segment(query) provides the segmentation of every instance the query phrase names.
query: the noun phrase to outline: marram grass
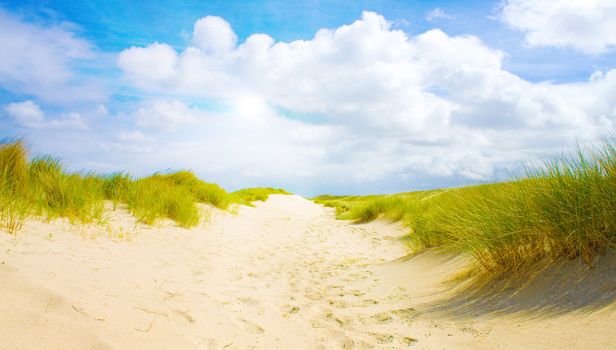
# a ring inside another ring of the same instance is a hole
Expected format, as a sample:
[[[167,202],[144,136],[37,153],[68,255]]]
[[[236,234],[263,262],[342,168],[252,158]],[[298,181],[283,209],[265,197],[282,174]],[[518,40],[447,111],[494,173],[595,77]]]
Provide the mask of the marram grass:
[[[26,195],[39,215],[44,215],[51,219],[61,217],[67,218],[72,222],[93,222],[101,220],[103,211],[103,193],[100,180],[94,175],[67,174],[63,170],[59,159],[48,156],[34,158],[29,164],[29,183]]]
[[[286,195],[291,194],[283,189],[269,188],[262,188],[248,188],[236,191],[231,193],[232,201],[236,203],[245,205],[249,206],[253,206],[252,202],[259,201],[266,201],[271,194],[282,194]]]
[[[157,220],[161,218],[168,218],[175,221],[179,225],[183,227],[190,227],[196,225],[199,221],[199,212],[193,195],[187,188],[177,185],[161,176],[154,175],[150,177],[138,180],[133,184],[129,192],[128,201],[128,205],[131,212],[136,216],[138,220],[147,224],[152,224]]]
[[[192,172],[182,171],[166,174],[157,174],[137,180],[126,173],[118,172],[106,175],[90,173],[67,173],[63,168],[59,158],[48,156],[36,157],[29,161],[26,149],[22,141],[10,139],[0,142],[0,226],[13,233],[20,229],[28,216],[37,216],[49,219],[66,218],[73,222],[86,223],[102,221],[105,200],[112,201],[114,208],[121,204],[126,204],[139,221],[152,225],[159,219],[170,219],[183,227],[190,227],[199,223],[201,216],[197,203],[207,203],[224,210],[234,203],[249,205],[256,200],[265,200],[270,193],[287,193],[282,190],[268,189],[251,189],[230,194],[218,185],[207,183],[197,178]]]
[[[613,141],[606,141],[603,146],[586,153],[582,152],[543,162],[543,166],[535,169],[528,169],[525,178],[516,181],[459,188],[378,196],[352,196],[348,197],[326,196],[317,197],[314,201],[336,208],[338,218],[361,221],[372,220],[379,217],[403,221],[410,229],[408,241],[413,251],[439,246],[451,250],[470,254],[484,271],[498,274],[507,271],[525,271],[539,265],[563,259],[581,259],[590,265],[595,257],[616,246],[616,149]]]
[[[29,207],[26,199],[22,194],[27,190],[28,182],[28,167],[25,149],[20,141],[6,140],[0,146],[0,225],[5,227],[10,232],[14,232],[21,228],[25,219],[29,214]]]
[[[522,271],[535,265],[564,258],[581,259],[592,265],[593,258],[616,246],[616,149],[612,141],[593,151],[562,157],[557,160],[545,161],[542,167],[528,170],[525,178],[516,181],[459,188],[375,196],[320,196],[316,201],[335,208],[339,218],[366,221],[380,217],[401,221],[410,227],[408,242],[414,251],[440,246],[451,250],[470,254],[484,270],[497,273],[504,271]],[[17,232],[29,216],[42,216],[50,219],[63,217],[75,222],[96,222],[101,219],[105,199],[117,204],[126,203],[133,214],[142,222],[150,224],[167,217],[183,227],[195,226],[201,218],[197,203],[208,203],[223,210],[234,203],[249,205],[254,201],[265,200],[271,194],[288,192],[271,188],[252,188],[229,193],[216,185],[203,182],[190,172],[184,171],[168,174],[157,174],[137,180],[124,173],[106,175],[66,173],[57,158],[45,156],[28,160],[26,148],[20,140],[6,140],[0,144],[0,225],[10,232]]]

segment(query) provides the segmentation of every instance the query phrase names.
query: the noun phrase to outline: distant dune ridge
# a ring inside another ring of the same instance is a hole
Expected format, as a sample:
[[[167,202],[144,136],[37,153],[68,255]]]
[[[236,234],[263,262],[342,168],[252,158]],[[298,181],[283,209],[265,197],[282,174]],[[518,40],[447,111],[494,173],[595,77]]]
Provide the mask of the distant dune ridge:
[[[10,232],[14,233],[19,230],[28,217],[41,216],[50,219],[62,217],[67,218],[72,222],[89,223],[102,221],[103,205],[105,200],[113,201],[114,206],[124,202],[140,222],[151,224],[160,219],[171,219],[184,228],[197,225],[202,217],[196,203],[206,203],[225,210],[233,203],[248,205],[255,201],[267,199],[268,195],[274,193],[288,193],[281,189],[265,188],[246,189],[233,193],[229,193],[217,185],[205,182],[199,179],[190,171],[179,171],[172,173],[158,173],[145,178],[135,179],[126,173],[98,174],[93,173],[73,174],[66,173],[63,169],[59,158],[51,156],[38,156],[29,161],[27,157],[27,153],[22,140],[8,140],[0,144],[0,213],[0,223]]]
[[[21,140],[9,140],[0,145],[0,340],[0,348],[15,349],[65,348],[233,349],[320,348],[366,349],[370,348],[469,349],[616,349],[614,333],[616,289],[616,150],[609,139],[601,148],[548,162],[518,181],[460,188],[375,196],[320,196],[311,201],[275,188],[246,189],[230,193],[216,185],[203,182],[188,170],[137,179],[123,172],[106,175],[89,173],[71,174],[64,171],[59,160],[50,156],[29,158]]]
[[[510,182],[386,195],[364,196],[320,196],[313,199],[318,203],[335,208],[338,218],[359,221],[369,221],[378,218],[400,221],[410,228],[407,241],[413,251],[421,251],[426,248],[439,247],[468,254],[474,258],[478,268],[487,275],[494,275],[529,272],[558,262],[562,259],[574,260],[579,258],[589,266],[593,266],[593,260],[616,247],[616,145],[613,139],[607,139],[601,147],[544,161],[542,166],[527,170],[526,176]]]

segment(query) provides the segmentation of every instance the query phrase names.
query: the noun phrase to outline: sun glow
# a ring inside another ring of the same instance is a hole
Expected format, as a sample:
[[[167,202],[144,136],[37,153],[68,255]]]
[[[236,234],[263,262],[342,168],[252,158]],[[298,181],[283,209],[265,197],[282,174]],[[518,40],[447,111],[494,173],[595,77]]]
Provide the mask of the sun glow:
[[[235,99],[234,104],[234,111],[241,116],[251,119],[257,119],[264,115],[268,109],[268,105],[261,97],[254,95],[242,95]]]

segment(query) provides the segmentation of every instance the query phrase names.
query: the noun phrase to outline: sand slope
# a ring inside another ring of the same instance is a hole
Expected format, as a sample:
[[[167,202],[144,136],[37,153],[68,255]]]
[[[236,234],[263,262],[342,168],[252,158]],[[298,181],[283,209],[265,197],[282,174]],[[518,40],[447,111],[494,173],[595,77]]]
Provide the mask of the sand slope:
[[[594,295],[584,298],[585,285],[579,287],[568,297],[568,291],[552,290],[538,282],[519,293],[497,298],[488,290],[483,294],[452,294],[452,283],[443,283],[468,263],[466,258],[431,252],[408,258],[399,237],[405,232],[400,227],[379,222],[362,225],[336,221],[330,209],[324,208],[297,196],[275,196],[253,208],[241,207],[236,215],[210,209],[210,222],[188,231],[168,223],[152,228],[140,225],[124,210],[111,211],[107,223],[101,226],[72,226],[63,222],[31,222],[15,237],[1,231],[0,235],[0,349],[37,349],[42,348],[87,349],[335,349],[404,348],[427,349],[556,349],[569,348],[616,349],[616,314],[612,308],[616,291],[616,264],[608,258],[591,272],[562,267],[566,278],[580,280],[591,274]],[[552,301],[557,291],[562,304]]]

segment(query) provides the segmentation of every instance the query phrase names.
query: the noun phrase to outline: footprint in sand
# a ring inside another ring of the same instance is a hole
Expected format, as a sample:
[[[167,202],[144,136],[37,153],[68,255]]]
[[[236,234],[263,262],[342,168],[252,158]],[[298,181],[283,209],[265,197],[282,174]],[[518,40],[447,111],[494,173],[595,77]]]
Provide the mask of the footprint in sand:
[[[283,313],[283,317],[288,317],[291,315],[299,313],[300,309],[299,307],[292,305],[285,305],[285,309],[286,307],[288,311],[287,311]]]
[[[339,316],[334,315],[331,311],[326,314],[326,319],[332,321],[333,321],[341,327],[348,327],[351,323],[351,319],[345,317]]]
[[[259,325],[250,321],[243,319],[239,319],[244,325],[247,330],[252,332],[254,333],[261,334],[265,333],[265,329],[263,328]]]
[[[351,292],[353,296],[358,297],[365,295],[365,293],[359,290],[352,290]]]
[[[393,310],[392,313],[398,316],[403,319],[408,320],[410,320],[416,317],[419,313],[416,309],[415,309],[411,307],[408,308]]]
[[[192,324],[196,323],[196,321],[188,312],[181,310],[175,310],[176,313],[181,316],[190,323]]]
[[[332,306],[338,308],[347,308],[350,306],[345,301],[339,300],[329,300],[328,302],[330,306]],[[342,296],[344,295],[343,293]]]
[[[235,299],[241,303],[250,305],[255,306],[261,303],[260,302],[260,301],[256,299],[249,297],[238,297]]]
[[[353,306],[366,307],[364,306],[378,305],[379,303],[379,301],[374,299],[366,299],[354,304]]]
[[[392,322],[393,320],[392,315],[388,312],[384,312],[372,316],[372,319],[375,323],[380,324],[387,324]]]
[[[386,344],[391,343],[395,340],[395,336],[391,334],[371,333],[369,334],[374,337],[377,343],[382,344]]]
[[[352,339],[346,337],[340,342],[340,346],[343,348],[341,349],[354,349],[355,347],[355,343]]]

